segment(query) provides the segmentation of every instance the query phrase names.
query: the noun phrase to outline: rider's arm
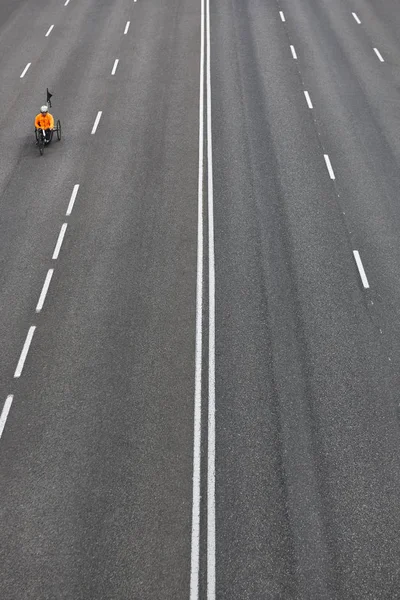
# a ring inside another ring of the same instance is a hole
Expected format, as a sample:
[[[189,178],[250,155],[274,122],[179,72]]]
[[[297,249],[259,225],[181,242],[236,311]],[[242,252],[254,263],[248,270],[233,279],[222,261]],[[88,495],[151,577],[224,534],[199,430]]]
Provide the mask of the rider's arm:
[[[53,129],[54,129],[54,119],[53,114],[52,116],[49,112],[48,114],[50,121],[50,128]]]
[[[35,118],[35,127],[36,129],[40,128],[39,120],[41,115],[39,113]]]

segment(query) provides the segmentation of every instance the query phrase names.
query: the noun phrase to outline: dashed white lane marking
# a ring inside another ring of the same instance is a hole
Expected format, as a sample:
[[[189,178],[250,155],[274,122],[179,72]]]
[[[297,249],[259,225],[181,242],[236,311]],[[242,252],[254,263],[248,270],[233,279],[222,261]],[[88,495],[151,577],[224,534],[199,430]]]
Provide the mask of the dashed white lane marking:
[[[304,91],[304,94],[309,108],[312,109],[313,109],[313,105],[311,101],[310,95],[309,95],[308,91]]]
[[[49,29],[45,35],[45,37],[48,37],[53,29],[54,28],[54,24],[52,25],[51,25]]]
[[[361,24],[361,22],[359,18],[355,12],[352,13],[352,14],[354,18],[358,24]]]
[[[293,45],[290,46],[292,54],[292,55],[295,60],[297,60],[297,55],[295,49]]]
[[[327,168],[331,179],[333,180],[335,179],[335,175],[331,164],[329,156],[326,154],[324,154],[324,156]]]
[[[37,314],[38,313],[42,310],[47,293],[51,280],[53,275],[54,269],[49,269],[48,273],[47,273],[46,277],[40,296],[36,309]]]
[[[0,437],[1,439],[2,435],[7,418],[10,410],[13,399],[13,395],[8,395],[4,404],[3,409],[0,416]]]
[[[102,115],[102,111],[99,111],[96,117],[91,133],[92,135],[96,133],[97,128]]]
[[[128,32],[130,25],[130,21],[127,21],[124,32],[124,34],[125,36]]]
[[[359,252],[356,250],[354,250],[353,253],[359,272],[364,288],[367,289],[370,287],[369,284],[361,259]]]
[[[190,600],[199,600],[199,558],[200,536],[200,506],[201,494],[200,490],[201,476],[201,418],[202,384],[202,323],[203,301],[203,208],[204,147],[204,34],[204,4],[205,0],[201,0],[200,60],[199,105],[199,154],[198,177],[198,215],[197,238],[196,316],[195,359],[194,421],[193,456],[192,503],[191,548],[190,591]]]
[[[66,216],[72,215],[71,214],[75,201],[79,188],[79,184],[75,184],[73,190],[66,214]]]
[[[382,56],[377,48],[374,48],[374,50],[378,58],[381,62],[384,62],[384,60]]]
[[[23,78],[30,67],[31,65],[31,63],[28,63],[23,71],[20,76],[20,78]]]
[[[66,6],[69,4],[70,0],[66,0],[65,4],[63,5]]]
[[[59,235],[53,254],[52,259],[55,260],[58,258],[61,247],[64,237],[67,227],[67,223],[64,223],[61,228]]]
[[[283,11],[280,11],[280,15],[282,22],[285,22],[285,17]]]
[[[115,73],[117,69],[119,61],[119,59],[116,59],[114,63],[113,70],[112,68],[111,75],[115,75]]]
[[[14,378],[19,378],[22,372],[25,362],[32,340],[36,327],[35,326],[31,326],[28,332],[18,364],[16,370],[14,374]]]

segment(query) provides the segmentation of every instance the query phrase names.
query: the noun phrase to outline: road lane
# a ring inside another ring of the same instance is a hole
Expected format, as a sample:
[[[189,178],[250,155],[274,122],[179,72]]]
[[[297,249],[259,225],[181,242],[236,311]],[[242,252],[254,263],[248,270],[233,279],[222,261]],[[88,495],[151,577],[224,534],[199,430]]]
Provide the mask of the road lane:
[[[340,54],[328,46],[335,33],[320,29],[325,5],[279,3],[291,28],[289,41],[275,2],[243,4],[235,1],[215,4],[212,16],[212,46],[215,222],[216,226],[217,396],[217,598],[255,598],[262,597],[307,598],[390,597],[396,588],[400,523],[396,500],[400,477],[397,408],[398,387],[396,373],[389,364],[386,345],[370,315],[353,256],[352,243],[336,192],[346,154],[338,164],[331,153],[330,138],[323,138],[326,122],[320,118],[321,136],[304,99],[300,71],[305,63],[305,45],[314,60],[303,76],[319,116],[321,97],[316,92],[315,79],[326,80],[322,58],[335,65],[340,78]],[[348,102],[365,102],[360,88],[353,98],[342,88],[341,117],[346,113]],[[323,159],[327,146],[337,181],[331,181]],[[346,146],[336,129],[335,159],[340,148],[345,155]],[[293,61],[287,48],[292,43],[296,49],[299,61]],[[321,46],[310,36],[318,31]],[[382,571],[370,568],[381,563]],[[313,71],[312,85],[307,77]],[[337,78],[330,83],[338,88]],[[334,119],[327,125],[334,129]]]
[[[94,22],[80,23],[67,54],[42,58],[42,72],[54,77],[54,107],[67,125],[63,142],[48,149],[32,182],[26,176],[26,163],[40,158],[19,156],[20,178],[13,177],[13,190],[3,189],[4,202],[9,202],[11,191],[17,199],[12,227],[29,204],[31,187],[49,168],[56,186],[37,202],[38,222],[24,227],[17,237],[33,240],[32,249],[44,248],[32,267],[37,281],[29,306],[25,298],[19,325],[34,317],[37,327],[1,441],[2,519],[1,554],[3,584],[10,600],[54,596],[68,598],[186,598],[189,590],[192,471],[198,142],[192,131],[198,131],[199,8],[191,1],[139,5],[127,37],[122,35],[128,9],[127,2],[104,3],[97,11],[92,3]],[[51,257],[75,183],[80,188],[57,261],[52,266]],[[35,309],[49,265],[55,270],[42,312],[36,316]],[[118,50],[120,61],[116,76],[111,76],[109,64]],[[95,136],[89,135],[98,109],[104,112]],[[39,220],[52,219],[45,237]],[[45,89],[43,73],[37,80],[38,89]],[[8,262],[16,261],[10,246]]]

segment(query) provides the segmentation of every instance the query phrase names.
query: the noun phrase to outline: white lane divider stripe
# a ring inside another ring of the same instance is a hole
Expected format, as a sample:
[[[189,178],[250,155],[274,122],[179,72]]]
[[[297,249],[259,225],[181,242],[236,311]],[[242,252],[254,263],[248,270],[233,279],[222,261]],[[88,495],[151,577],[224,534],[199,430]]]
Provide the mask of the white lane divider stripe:
[[[352,12],[352,14],[354,18],[358,24],[361,24],[361,22],[359,18],[355,12]]]
[[[42,310],[47,293],[51,280],[53,275],[54,269],[49,269],[48,273],[47,273],[46,277],[40,296],[36,309],[37,314],[38,313]]]
[[[53,29],[54,28],[54,24],[52,25],[51,25],[49,29],[45,35],[45,37],[48,37]]]
[[[313,109],[313,105],[311,101],[310,95],[309,95],[308,91],[304,91],[304,94],[309,108],[312,109]]]
[[[31,65],[31,63],[28,63],[23,71],[20,76],[20,78],[23,78],[30,67]]]
[[[127,21],[124,32],[124,34],[125,36],[128,32],[130,25],[130,21]]]
[[[75,184],[73,190],[68,207],[66,214],[66,216],[70,216],[76,199],[79,188],[80,187],[79,184]]]
[[[324,156],[327,168],[331,179],[334,180],[335,180],[335,176],[330,160],[329,156],[326,154],[324,154]]]
[[[195,350],[195,379],[194,402],[194,429],[193,452],[193,472],[191,548],[190,595],[190,600],[199,600],[199,558],[200,536],[200,509],[201,453],[201,405],[202,383],[202,322],[203,300],[203,184],[204,168],[203,164],[204,126],[204,0],[201,1],[200,63],[199,106],[199,147],[198,184],[198,216],[197,239],[197,270],[196,293],[196,327]]]
[[[96,117],[91,133],[92,135],[95,134],[99,123],[102,115],[102,111],[99,111]]]
[[[282,22],[285,22],[285,17],[283,11],[280,11],[280,15]]]
[[[374,48],[374,50],[378,58],[381,62],[384,62],[384,60],[381,54],[377,48]]]
[[[61,228],[59,235],[53,254],[52,259],[54,260],[58,259],[59,254],[64,237],[67,227],[67,223],[64,223]]]
[[[66,0],[65,4],[63,5],[66,6],[69,4],[70,0]]]
[[[208,252],[209,270],[208,274],[209,284],[209,326],[208,343],[209,347],[208,358],[208,439],[207,447],[208,453],[207,476],[207,600],[215,600],[216,596],[216,527],[215,504],[215,382],[215,263],[214,230],[213,185],[212,123],[211,78],[211,67],[210,18],[210,0],[206,0],[207,11],[206,15],[207,33],[207,160],[208,182]]]
[[[290,46],[292,54],[292,55],[295,60],[297,60],[297,55],[295,49],[293,45]]]
[[[16,370],[14,374],[14,378],[19,378],[22,372],[28,352],[31,344],[34,333],[36,328],[35,326],[31,326],[28,332],[18,364]]]
[[[117,69],[119,61],[119,59],[115,59],[114,65],[112,70],[111,75],[115,75],[115,73]]]
[[[0,437],[1,439],[2,435],[7,418],[12,404],[13,399],[13,395],[8,395],[5,401],[0,417]]]
[[[370,287],[361,259],[359,252],[356,250],[354,250],[353,253],[359,272],[364,288],[367,289]]]

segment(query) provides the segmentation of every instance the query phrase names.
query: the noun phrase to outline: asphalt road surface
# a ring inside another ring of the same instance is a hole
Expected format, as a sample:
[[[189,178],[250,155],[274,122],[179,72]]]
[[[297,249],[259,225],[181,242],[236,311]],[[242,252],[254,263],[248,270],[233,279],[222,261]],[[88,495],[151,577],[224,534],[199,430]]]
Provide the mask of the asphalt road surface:
[[[400,15],[397,0],[39,0],[1,0],[0,5],[0,598],[6,600],[389,600],[400,598]],[[53,140],[41,158],[34,142],[33,120],[46,98],[46,87],[53,93],[52,114],[62,122],[62,141]]]

